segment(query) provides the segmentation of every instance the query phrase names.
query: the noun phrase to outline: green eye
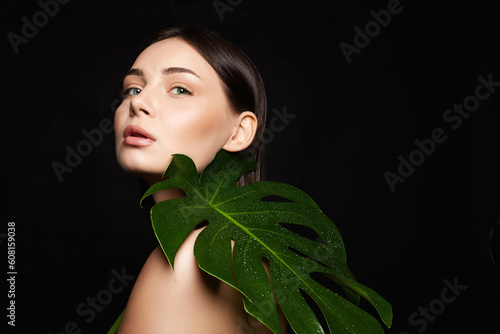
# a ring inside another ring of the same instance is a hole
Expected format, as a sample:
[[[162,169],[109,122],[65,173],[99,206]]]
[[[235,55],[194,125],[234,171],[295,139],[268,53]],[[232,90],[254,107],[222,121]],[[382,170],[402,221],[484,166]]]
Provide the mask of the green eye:
[[[141,89],[137,88],[131,88],[126,91],[126,95],[138,95],[141,91]]]
[[[128,97],[137,95],[142,91],[140,88],[132,87],[133,88],[124,89],[119,92],[122,99],[123,100],[127,98]]]
[[[179,86],[175,86],[177,87],[172,88],[171,92],[176,95],[189,95],[192,93],[187,89],[186,88]]]

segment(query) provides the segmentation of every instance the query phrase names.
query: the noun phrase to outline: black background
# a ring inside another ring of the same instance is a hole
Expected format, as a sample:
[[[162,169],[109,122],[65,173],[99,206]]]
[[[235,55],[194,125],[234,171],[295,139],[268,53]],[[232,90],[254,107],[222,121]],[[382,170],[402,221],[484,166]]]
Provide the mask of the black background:
[[[82,333],[105,333],[125,305],[132,283],[119,293],[92,320],[77,313],[77,306],[107,287],[114,269],[135,276],[156,243],[149,221],[148,208],[140,209],[138,201],[147,186],[140,180],[121,171],[114,158],[114,134],[103,134],[103,139],[60,183],[51,165],[55,161],[65,164],[67,145],[74,150],[85,137],[81,131],[98,129],[100,120],[113,117],[113,106],[123,77],[145,37],[152,32],[171,25],[201,23],[223,35],[244,50],[255,62],[265,81],[268,96],[269,118],[277,117],[276,110],[296,116],[267,142],[267,179],[294,184],[311,195],[341,231],[346,245],[349,265],[359,281],[373,288],[394,305],[394,324],[386,333],[452,333],[456,331],[479,333],[498,328],[499,275],[490,253],[490,230],[499,221],[499,152],[498,139],[500,87],[454,131],[442,118],[445,111],[474,93],[480,76],[499,82],[500,5],[494,1],[436,3],[422,0],[401,0],[402,9],[348,64],[339,46],[342,41],[353,45],[356,26],[362,29],[373,18],[369,11],[386,9],[388,1],[339,1],[328,3],[297,1],[233,1],[234,6],[220,17],[212,1],[72,1],[64,5],[15,53],[6,35],[10,32],[20,35],[24,16],[33,23],[33,15],[42,9],[36,1],[10,1],[2,5],[3,39],[2,77],[5,88],[2,98],[3,163],[7,165],[2,178],[4,225],[0,231],[6,234],[8,221],[16,221],[16,327],[8,333],[60,333],[70,321],[76,322]],[[443,128],[448,138],[392,192],[383,175],[387,170],[397,174],[399,154],[406,158],[416,149],[415,139],[424,140],[437,127]],[[425,327],[409,322],[409,316],[439,299],[446,280],[468,287]],[[491,248],[498,261],[500,227],[495,227],[491,241]],[[4,311],[8,302],[5,289],[1,294]],[[6,240],[2,233],[1,247],[6,258]],[[8,319],[2,314],[2,327]]]

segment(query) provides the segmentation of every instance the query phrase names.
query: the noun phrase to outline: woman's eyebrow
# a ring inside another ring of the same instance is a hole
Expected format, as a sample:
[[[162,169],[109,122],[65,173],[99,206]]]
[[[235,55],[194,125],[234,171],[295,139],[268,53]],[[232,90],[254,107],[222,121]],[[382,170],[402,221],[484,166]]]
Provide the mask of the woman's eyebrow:
[[[176,73],[186,73],[191,74],[201,79],[199,75],[198,75],[193,71],[187,68],[181,67],[169,67],[161,70],[161,74],[164,75],[168,75]],[[133,68],[129,70],[128,70],[124,77],[131,76],[129,75],[138,76],[144,76],[144,74],[142,70],[138,68]]]
[[[133,68],[128,71],[127,72],[124,77],[131,75],[138,76],[143,76],[143,71],[141,69],[135,68]]]
[[[169,68],[165,68],[160,72],[164,75],[167,75],[177,73],[186,73],[191,74],[201,79],[195,72],[187,68],[181,67],[167,67]]]

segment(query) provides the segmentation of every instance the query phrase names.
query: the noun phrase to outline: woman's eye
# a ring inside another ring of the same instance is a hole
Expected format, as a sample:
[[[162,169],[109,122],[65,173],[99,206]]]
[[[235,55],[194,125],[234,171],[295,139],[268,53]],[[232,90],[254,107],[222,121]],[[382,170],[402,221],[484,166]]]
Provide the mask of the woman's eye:
[[[171,92],[176,95],[191,95],[191,92],[187,89],[183,87],[179,86],[172,88]]]
[[[139,94],[142,90],[138,88],[134,88],[134,87],[132,88],[124,89],[120,91],[121,98],[124,99],[130,96],[134,96]]]
[[[141,89],[137,88],[130,88],[126,90],[125,91],[125,95],[138,95],[141,91]]]

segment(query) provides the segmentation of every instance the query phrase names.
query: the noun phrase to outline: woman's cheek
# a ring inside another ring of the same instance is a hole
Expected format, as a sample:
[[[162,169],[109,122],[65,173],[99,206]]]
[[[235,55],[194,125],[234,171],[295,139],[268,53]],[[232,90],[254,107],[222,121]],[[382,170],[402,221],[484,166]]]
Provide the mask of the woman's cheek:
[[[115,138],[117,139],[122,136],[123,132],[123,126],[126,116],[123,109],[123,102],[116,111],[114,117],[114,124]]]

